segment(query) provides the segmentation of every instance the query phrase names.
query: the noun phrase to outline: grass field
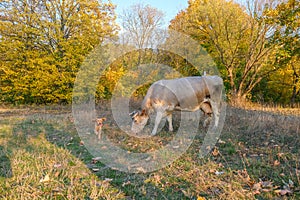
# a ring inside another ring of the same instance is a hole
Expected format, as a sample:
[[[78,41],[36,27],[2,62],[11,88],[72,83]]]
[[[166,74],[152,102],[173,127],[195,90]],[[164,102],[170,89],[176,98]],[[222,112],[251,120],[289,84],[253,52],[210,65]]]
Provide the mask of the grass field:
[[[282,113],[239,109],[228,106],[225,126],[221,135],[221,140],[209,155],[203,159],[198,158],[198,152],[202,142],[204,129],[200,127],[199,134],[185,154],[168,166],[155,172],[131,174],[111,169],[92,157],[81,141],[74,126],[70,108],[64,107],[9,109],[0,109],[0,199],[200,199],[300,199],[300,113],[294,110],[291,115],[287,112]],[[174,134],[163,131],[155,137],[137,140],[124,134],[117,128],[107,107],[102,105],[97,110],[100,115],[108,117],[103,134],[123,148],[129,151],[147,151],[151,149],[157,149],[166,144],[172,138]],[[174,121],[176,128],[179,122]]]

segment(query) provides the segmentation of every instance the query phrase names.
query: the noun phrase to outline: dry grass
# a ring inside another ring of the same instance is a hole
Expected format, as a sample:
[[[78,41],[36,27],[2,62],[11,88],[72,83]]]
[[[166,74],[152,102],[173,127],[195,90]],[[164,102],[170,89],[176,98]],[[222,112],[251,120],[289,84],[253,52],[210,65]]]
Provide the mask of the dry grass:
[[[199,134],[187,152],[172,164],[160,170],[144,174],[128,174],[110,169],[98,161],[92,161],[92,155],[81,145],[70,114],[70,107],[59,108],[24,108],[20,111],[2,110],[0,121],[0,190],[0,199],[135,199],[300,199],[300,146],[300,115],[289,115],[299,111],[280,114],[282,111],[271,112],[260,109],[247,110],[228,106],[226,121],[221,137],[222,143],[218,144],[215,150],[206,159],[199,159],[198,155],[205,129],[199,128]],[[109,110],[107,101],[97,107],[98,116],[106,116],[108,120],[103,133],[123,149],[134,152],[145,152],[160,148],[168,143],[174,135],[164,131],[157,136],[147,139],[138,139],[128,136],[117,128]],[[291,193],[282,195],[278,192],[286,188],[289,181],[293,183]],[[266,187],[258,184],[272,183]],[[178,127],[178,120],[173,127]]]
[[[266,103],[268,104],[262,103],[244,102],[243,103],[237,104],[233,104],[232,106],[246,110],[259,111],[273,113],[273,114],[275,113],[283,115],[300,115],[300,103],[294,104],[293,106],[287,105],[278,104],[274,104]]]
[[[48,141],[45,134],[49,134],[49,129],[56,128],[53,126],[58,126],[56,122],[48,120],[47,124],[36,119],[23,119],[7,118],[0,120],[1,125],[0,128],[0,158],[1,162],[0,173],[0,198],[3,199],[85,199],[97,199],[101,198],[108,199],[118,199],[122,197],[122,193],[108,183],[99,179],[87,168],[85,164],[73,155],[69,150],[56,146]],[[68,134],[68,130],[64,133]]]

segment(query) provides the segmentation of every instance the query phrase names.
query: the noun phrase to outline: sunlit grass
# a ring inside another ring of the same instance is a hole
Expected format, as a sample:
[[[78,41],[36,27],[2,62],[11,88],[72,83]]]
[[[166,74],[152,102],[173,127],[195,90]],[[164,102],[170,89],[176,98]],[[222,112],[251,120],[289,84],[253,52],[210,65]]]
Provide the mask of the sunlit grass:
[[[67,108],[60,115],[58,110],[35,111],[25,115],[16,113],[0,119],[0,199],[7,199],[147,199],[260,199],[268,199],[279,198],[300,199],[300,184],[299,175],[300,171],[299,122],[299,116],[286,115],[270,112],[254,111],[228,107],[225,125],[221,137],[222,142],[218,144],[216,149],[206,159],[199,159],[198,154],[203,139],[204,129],[200,127],[199,132],[189,150],[173,163],[162,169],[150,173],[130,174],[111,169],[99,161],[94,161],[93,157],[81,143],[73,123],[71,115]],[[164,130],[155,137],[141,139],[130,136],[118,129],[113,123],[111,113],[99,111],[109,119],[105,125],[103,134],[121,148],[131,152],[146,152],[158,149],[167,144],[175,134],[169,133]],[[293,187],[289,188],[292,193],[281,195],[280,193],[289,181],[293,183]],[[256,186],[267,181],[272,182],[272,187]],[[173,127],[178,127],[176,120]]]
[[[77,158],[68,150],[57,146],[51,143],[47,140],[43,129],[40,122],[33,122],[32,119],[27,121],[19,120],[12,120],[6,121],[1,120],[1,135],[0,142],[2,158],[6,158],[5,166],[1,167],[0,190],[0,199],[88,199],[96,199],[103,198],[108,199],[118,199],[122,197],[122,193],[112,186],[106,181],[101,180],[88,169],[84,163]],[[47,126],[46,122],[44,125]]]

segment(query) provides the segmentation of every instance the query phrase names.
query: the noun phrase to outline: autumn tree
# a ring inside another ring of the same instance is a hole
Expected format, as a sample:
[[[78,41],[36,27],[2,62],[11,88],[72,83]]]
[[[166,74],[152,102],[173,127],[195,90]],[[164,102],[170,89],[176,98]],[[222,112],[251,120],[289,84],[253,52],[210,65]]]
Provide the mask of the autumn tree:
[[[229,96],[234,103],[240,103],[246,100],[246,99],[256,85],[266,76],[277,69],[270,67],[270,58],[275,59],[273,50],[275,46],[269,43],[269,39],[273,29],[274,25],[265,22],[264,13],[265,6],[264,2],[258,1],[251,1],[246,8],[232,1],[220,0],[191,0],[187,9],[179,13],[171,23],[170,28],[180,31],[190,35],[197,40],[209,52],[216,62],[225,81],[226,86],[229,91]]]
[[[277,56],[279,61],[275,64],[282,66],[277,72],[271,75],[266,79],[266,83],[259,87],[265,87],[268,89],[261,93],[265,99],[275,100],[281,103],[289,103],[293,106],[297,101],[300,102],[300,2],[293,0],[289,0],[279,3],[275,8],[270,8],[266,10],[266,18],[268,23],[276,25],[275,32],[272,37],[272,43],[274,43],[278,46],[277,51]]]
[[[156,63],[158,56],[154,49],[156,49],[160,39],[164,37],[161,34],[161,30],[163,23],[163,13],[157,9],[153,7],[139,3],[131,6],[123,10],[121,17],[121,30],[118,36],[118,51],[124,52],[124,55],[120,55],[116,60],[107,67],[100,79],[98,86],[106,94],[104,98],[110,98],[117,83],[122,84],[119,80],[131,70],[136,69],[143,64]],[[122,82],[124,90],[127,84],[129,86],[133,79],[138,76],[136,70],[131,74],[133,78],[128,78],[127,83],[126,81]],[[101,98],[101,94],[97,92],[97,98]],[[114,50],[110,50],[111,55],[115,53]],[[142,75],[146,76],[147,72],[145,71]]]
[[[71,102],[73,84],[78,70],[86,55],[96,46],[102,43],[105,38],[113,36],[116,32],[114,7],[110,2],[106,3],[102,3],[96,0],[38,0],[34,1],[28,0],[8,0],[0,2],[0,39],[1,47],[0,89],[1,101],[21,103],[52,103]]]

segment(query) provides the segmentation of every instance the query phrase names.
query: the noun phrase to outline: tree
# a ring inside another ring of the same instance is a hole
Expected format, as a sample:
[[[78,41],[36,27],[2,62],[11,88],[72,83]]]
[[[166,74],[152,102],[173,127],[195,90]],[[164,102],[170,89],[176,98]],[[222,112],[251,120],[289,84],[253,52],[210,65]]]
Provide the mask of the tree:
[[[268,88],[280,88],[281,91],[286,91],[286,95],[281,95],[280,99],[281,103],[290,103],[293,105],[297,99],[300,100],[300,61],[299,63],[300,55],[300,2],[293,0],[289,0],[280,3],[274,8],[267,10],[266,15],[268,23],[277,25],[276,26],[275,34],[272,37],[272,42],[278,46],[277,55],[280,58],[277,64],[283,66],[285,66],[275,74],[268,78],[269,84]],[[270,84],[275,83],[275,87]]]
[[[149,48],[153,47],[153,43],[158,39],[158,35],[160,34],[159,30],[162,28],[164,15],[163,12],[158,10],[159,9],[154,8],[149,5],[145,5],[140,3],[141,4],[136,4],[131,6],[130,8],[123,11],[123,15],[121,16],[122,20],[122,27],[126,34],[123,36],[129,38],[128,44],[129,43],[133,45],[139,49],[145,48]]]
[[[23,103],[49,103],[70,102],[72,97],[72,89],[76,74],[82,62],[87,54],[97,45],[101,44],[106,37],[110,37],[116,34],[114,7],[110,2],[106,3],[102,3],[95,0],[52,0],[38,0],[34,1],[30,0],[8,0],[0,2],[0,40],[1,46],[0,50],[2,56],[0,74],[0,93],[3,101]]]
[[[155,8],[148,5],[136,4],[123,11],[122,20],[123,29],[116,51],[110,49],[113,55],[116,52],[126,52],[126,55],[119,55],[109,67],[105,71],[99,82],[99,90],[104,91],[106,98],[110,98],[113,94],[116,85],[123,89],[117,91],[124,91],[124,95],[135,95],[133,96],[145,95],[148,88],[154,81],[165,78],[177,78],[181,76],[195,75],[199,75],[198,64],[196,69],[195,63],[200,64],[208,62],[205,50],[201,55],[201,49],[197,43],[193,44],[188,38],[180,37],[178,32],[166,30],[162,29],[163,19],[163,13]],[[97,93],[97,98],[101,97],[100,93]],[[191,59],[195,62],[189,63]]]
[[[171,21],[170,28],[189,34],[203,45],[212,56],[219,67],[219,69],[225,80],[226,87],[229,91],[229,96],[233,102],[238,104],[243,102],[258,83],[267,75],[276,70],[274,67],[270,67],[269,58],[274,56],[274,46],[268,42],[274,26],[265,22],[264,9],[266,8],[262,2],[256,1],[252,4],[248,3],[247,9],[232,1],[220,0],[191,0],[187,9],[178,14],[175,19]]]

